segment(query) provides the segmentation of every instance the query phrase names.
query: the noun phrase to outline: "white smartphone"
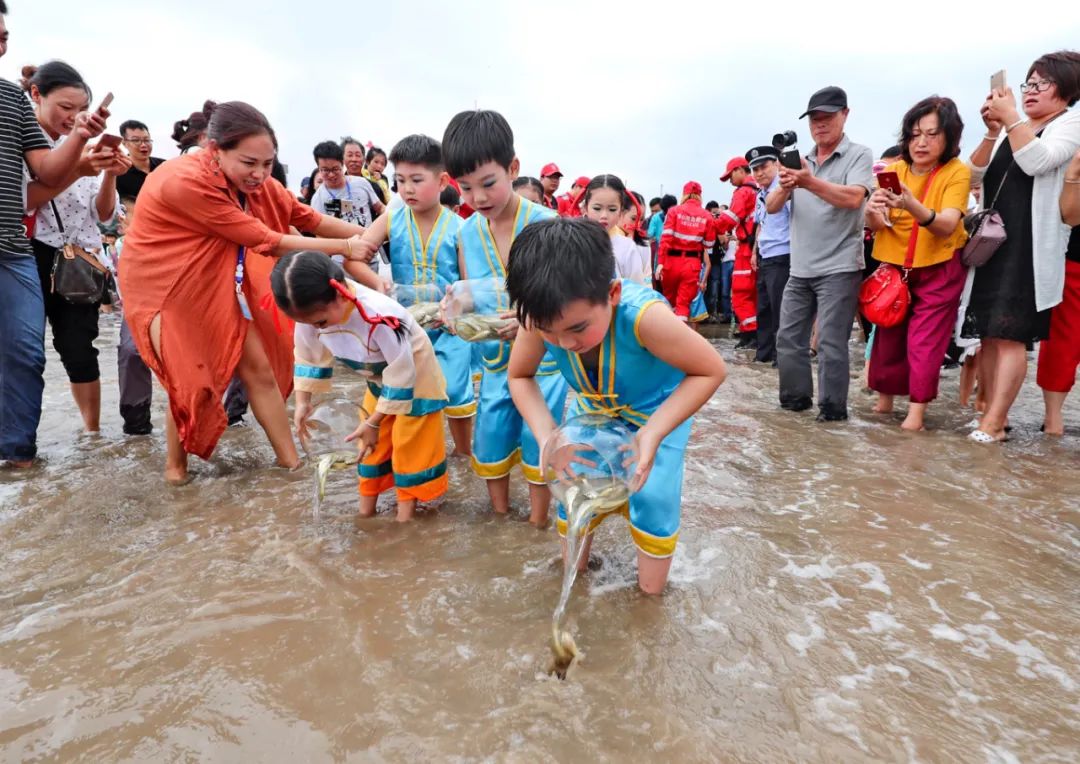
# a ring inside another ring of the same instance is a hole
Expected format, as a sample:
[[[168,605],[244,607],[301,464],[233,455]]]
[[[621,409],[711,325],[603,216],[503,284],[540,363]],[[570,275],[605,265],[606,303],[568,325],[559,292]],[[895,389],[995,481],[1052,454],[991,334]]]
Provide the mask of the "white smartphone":
[[[1003,90],[1006,86],[1006,71],[1002,69],[992,75],[990,83],[992,91]]]

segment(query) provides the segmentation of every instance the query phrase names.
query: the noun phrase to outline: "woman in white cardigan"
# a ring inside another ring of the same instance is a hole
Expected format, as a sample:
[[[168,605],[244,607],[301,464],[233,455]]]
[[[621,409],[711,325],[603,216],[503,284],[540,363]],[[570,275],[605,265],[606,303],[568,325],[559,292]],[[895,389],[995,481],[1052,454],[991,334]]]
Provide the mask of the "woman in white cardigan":
[[[1080,97],[1080,52],[1063,51],[1042,56],[1032,64],[1022,87],[1024,118],[1019,115],[1013,91],[1007,87],[993,90],[980,109],[988,131],[970,158],[973,183],[983,182],[983,207],[997,209],[1002,217],[1008,237],[988,263],[976,270],[962,335],[981,338],[979,361],[980,384],[985,386],[988,404],[979,426],[970,436],[975,441],[987,443],[1005,440],[1009,411],[1027,375],[1027,347],[1049,336],[1050,309],[1061,301],[1064,285],[1065,255],[1070,229],[1061,220],[1058,203],[1066,165],[1080,145],[1080,111],[1068,110]]]

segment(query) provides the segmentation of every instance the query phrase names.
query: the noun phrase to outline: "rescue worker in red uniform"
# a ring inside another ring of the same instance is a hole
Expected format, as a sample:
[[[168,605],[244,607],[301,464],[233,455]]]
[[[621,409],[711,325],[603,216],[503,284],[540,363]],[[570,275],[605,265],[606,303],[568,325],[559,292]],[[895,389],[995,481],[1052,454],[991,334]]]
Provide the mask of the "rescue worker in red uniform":
[[[753,239],[755,228],[755,212],[758,188],[751,174],[748,162],[743,155],[732,159],[728,162],[725,174],[719,179],[730,182],[735,188],[729,208],[721,211],[715,221],[715,235],[734,234],[738,240],[731,286],[731,303],[737,322],[740,339],[737,348],[756,348],[757,314],[757,297],[756,274],[752,266]]]
[[[580,204],[582,196],[591,179],[586,176],[579,176],[574,182],[568,194],[557,197],[558,210],[559,216],[570,217],[581,217],[582,215]]]
[[[704,253],[715,243],[715,230],[713,216],[704,209],[701,203],[702,186],[696,181],[688,181],[683,188],[682,203],[670,209],[665,217],[658,253],[658,269],[663,293],[680,320],[689,321],[691,304],[700,288]]]

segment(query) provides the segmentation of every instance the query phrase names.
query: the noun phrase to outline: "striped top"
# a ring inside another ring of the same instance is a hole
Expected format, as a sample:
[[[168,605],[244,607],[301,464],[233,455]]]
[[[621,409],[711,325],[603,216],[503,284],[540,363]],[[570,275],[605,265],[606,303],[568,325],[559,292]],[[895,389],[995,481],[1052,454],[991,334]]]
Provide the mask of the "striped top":
[[[8,253],[33,254],[22,221],[25,211],[26,199],[25,195],[26,185],[23,171],[26,153],[37,149],[49,150],[50,146],[36,119],[29,101],[21,89],[7,80],[0,79],[0,251]]]

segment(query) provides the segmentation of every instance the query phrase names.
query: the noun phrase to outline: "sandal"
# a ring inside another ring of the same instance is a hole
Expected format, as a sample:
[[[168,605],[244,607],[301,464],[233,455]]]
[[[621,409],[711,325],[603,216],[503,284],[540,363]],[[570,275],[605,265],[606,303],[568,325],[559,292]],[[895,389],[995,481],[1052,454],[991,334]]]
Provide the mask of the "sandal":
[[[982,430],[976,429],[969,434],[968,438],[973,441],[982,444],[986,444],[1000,442],[1005,442],[1009,438],[1003,437],[1000,439],[995,438],[994,436]]]

